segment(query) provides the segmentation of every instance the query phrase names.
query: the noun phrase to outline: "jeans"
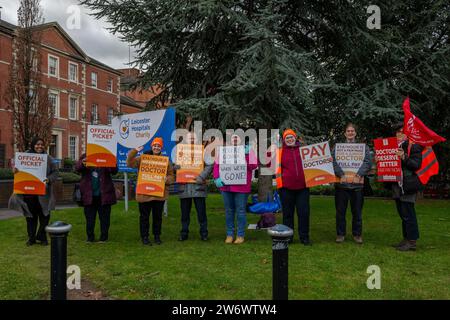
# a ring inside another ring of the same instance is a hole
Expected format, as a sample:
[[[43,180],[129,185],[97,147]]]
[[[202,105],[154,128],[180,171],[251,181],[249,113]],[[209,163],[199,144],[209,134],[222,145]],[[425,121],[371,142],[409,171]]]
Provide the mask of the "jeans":
[[[164,201],[158,201],[154,200],[154,201],[143,202],[138,204],[140,213],[140,233],[141,239],[148,239],[149,235],[149,227],[150,229],[149,217],[152,210],[153,212],[153,221],[152,230],[154,236],[161,236],[162,218],[162,214],[164,206]]]
[[[283,217],[283,224],[289,227],[293,230],[295,230],[294,225],[294,219],[295,209],[297,209],[298,223],[299,228],[298,232],[300,240],[309,240],[310,211],[310,206],[309,202],[310,196],[309,190],[308,188],[297,190],[292,190],[284,188],[280,188],[280,195],[282,207]]]
[[[362,211],[364,199],[363,193],[363,189],[348,189],[336,188],[335,191],[336,224],[336,232],[338,236],[346,236],[346,213],[349,200],[350,202],[351,209],[352,215],[352,236],[362,236]]]
[[[245,230],[247,226],[246,211],[246,206],[248,197],[248,193],[222,192],[224,202],[226,218],[227,236],[234,237],[235,227],[235,217],[237,214],[237,237],[245,237]]]
[[[45,228],[49,223],[50,218],[50,214],[46,216],[42,213],[42,208],[39,202],[38,196],[28,196],[23,198],[27,205],[29,210],[33,217],[26,218],[27,225],[27,229],[28,237],[30,242],[35,242],[36,240],[46,242],[47,238]],[[39,221],[39,230],[37,227]]]
[[[197,217],[200,228],[200,237],[207,237],[208,235],[207,225],[206,206],[206,199],[203,197],[196,197],[194,198],[180,198],[181,214],[181,220],[182,228],[180,233],[181,237],[188,237],[190,220],[190,214],[193,201],[197,212]]]
[[[419,237],[418,223],[417,221],[414,203],[400,201],[400,199],[396,199],[396,204],[397,210],[402,221],[402,230],[403,238],[409,240],[417,240]]]
[[[93,197],[92,204],[84,207],[84,212],[86,219],[86,225],[87,241],[94,241],[95,237],[94,233],[97,213],[98,212],[100,223],[100,231],[101,229],[100,241],[104,241],[108,240],[109,231],[110,223],[111,205],[101,205],[101,201],[100,197]]]

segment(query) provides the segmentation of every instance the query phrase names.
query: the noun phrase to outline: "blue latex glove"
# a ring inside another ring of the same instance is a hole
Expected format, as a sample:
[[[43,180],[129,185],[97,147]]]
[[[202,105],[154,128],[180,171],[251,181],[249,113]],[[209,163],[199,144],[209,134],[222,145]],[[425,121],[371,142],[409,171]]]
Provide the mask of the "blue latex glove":
[[[250,145],[245,145],[245,154],[249,154],[250,150]]]
[[[221,178],[220,177],[214,180],[215,182],[216,187],[219,188],[224,186],[224,184]]]

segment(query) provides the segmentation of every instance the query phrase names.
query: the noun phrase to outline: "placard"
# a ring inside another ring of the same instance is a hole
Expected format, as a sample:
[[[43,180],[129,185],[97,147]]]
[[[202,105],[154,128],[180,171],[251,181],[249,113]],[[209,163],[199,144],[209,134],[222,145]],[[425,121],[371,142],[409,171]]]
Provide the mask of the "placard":
[[[94,125],[88,125],[87,132],[87,138],[86,167],[105,167],[114,168],[117,164],[117,160],[116,156],[117,152],[117,138],[116,131],[112,126]]]
[[[337,177],[338,182],[342,183],[345,182],[363,184],[365,179],[361,177],[355,180],[356,175],[363,163],[365,156],[365,144],[355,143],[338,143],[335,147],[335,156],[337,164],[340,166],[348,180],[346,181],[342,178]]]
[[[327,184],[335,182],[335,176],[333,166],[333,158],[332,158],[328,141],[310,145],[304,146],[299,149],[303,164],[303,168],[305,176],[306,186],[311,187],[319,185]]]
[[[247,185],[247,164],[245,158],[245,150],[244,146],[222,146],[218,148],[219,152],[219,175],[225,185]]]
[[[165,187],[165,178],[167,174],[169,158],[164,156],[147,155],[145,154],[140,157],[140,164],[137,183],[136,192],[137,194],[160,197],[164,197]]]
[[[46,185],[44,181],[46,179],[48,155],[47,154],[27,153],[15,153],[14,167],[18,169],[18,172],[14,174],[14,182],[13,191],[15,194],[44,195],[46,194]]]
[[[176,164],[181,167],[176,172],[176,183],[195,183],[196,179],[203,170],[204,168],[203,155],[204,149],[203,145],[199,144],[178,144],[176,154]]]
[[[402,171],[401,170],[401,159],[397,156],[398,146],[398,142],[396,137],[392,137],[388,138],[374,139],[375,154],[377,158],[377,180],[380,182],[396,182],[401,180]]]

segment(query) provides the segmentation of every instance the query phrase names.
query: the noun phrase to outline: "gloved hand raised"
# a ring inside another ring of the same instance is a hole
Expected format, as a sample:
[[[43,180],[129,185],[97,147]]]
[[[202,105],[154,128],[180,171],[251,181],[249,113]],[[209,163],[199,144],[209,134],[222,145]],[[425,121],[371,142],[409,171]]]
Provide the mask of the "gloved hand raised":
[[[221,178],[220,177],[214,180],[215,182],[216,187],[219,188],[223,187],[224,185],[224,184]]]

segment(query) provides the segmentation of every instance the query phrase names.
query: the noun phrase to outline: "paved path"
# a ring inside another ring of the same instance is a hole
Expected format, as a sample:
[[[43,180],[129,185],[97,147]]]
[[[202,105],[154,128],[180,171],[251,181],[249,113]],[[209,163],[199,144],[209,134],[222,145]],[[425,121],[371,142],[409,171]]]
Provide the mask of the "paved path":
[[[12,218],[24,216],[21,213],[7,209],[0,209],[0,220],[4,220]],[[77,208],[77,206],[75,205],[61,205],[56,207],[56,210],[61,210],[73,208]]]

